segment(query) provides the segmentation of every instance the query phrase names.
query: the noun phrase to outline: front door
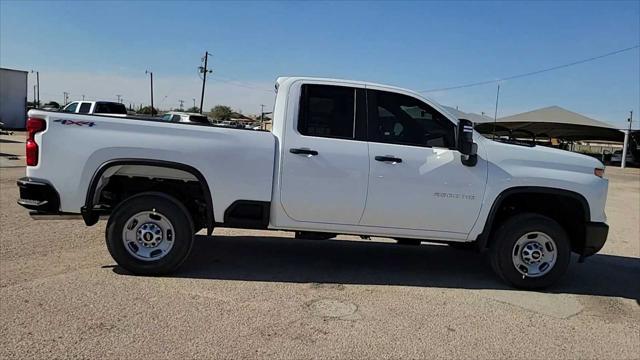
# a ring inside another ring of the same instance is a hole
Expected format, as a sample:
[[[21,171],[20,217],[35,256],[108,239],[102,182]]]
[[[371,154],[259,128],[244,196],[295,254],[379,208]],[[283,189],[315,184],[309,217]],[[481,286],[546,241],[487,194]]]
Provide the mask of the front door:
[[[287,216],[296,221],[317,223],[357,225],[364,210],[367,193],[367,184],[369,172],[368,147],[365,139],[366,113],[364,89],[350,87],[321,84],[304,84],[299,87],[300,93],[299,107],[293,128],[286,129],[282,166],[281,203]]]
[[[471,167],[461,164],[461,154],[455,148],[455,124],[431,106],[416,98],[403,94],[367,89],[369,108],[369,140],[370,176],[366,208],[361,221],[361,225],[458,233],[468,233],[477,219],[482,201],[487,175],[486,162],[480,157],[476,166]]]

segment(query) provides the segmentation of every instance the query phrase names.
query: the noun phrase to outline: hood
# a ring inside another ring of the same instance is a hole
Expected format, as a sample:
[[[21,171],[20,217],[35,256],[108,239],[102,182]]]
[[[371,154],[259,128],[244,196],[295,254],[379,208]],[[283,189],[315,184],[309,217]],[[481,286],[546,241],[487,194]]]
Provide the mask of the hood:
[[[482,137],[482,144],[486,149],[488,160],[497,165],[512,165],[517,164],[521,166],[525,166],[573,171],[588,173],[592,174],[595,168],[604,168],[602,162],[593,157],[565,150],[542,146],[533,146],[533,147],[497,142]]]

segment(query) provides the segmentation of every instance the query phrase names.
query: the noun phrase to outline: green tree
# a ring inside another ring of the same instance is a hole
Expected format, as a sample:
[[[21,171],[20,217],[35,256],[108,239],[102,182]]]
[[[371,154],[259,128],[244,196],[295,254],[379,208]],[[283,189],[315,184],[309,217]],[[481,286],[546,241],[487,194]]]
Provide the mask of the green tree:
[[[143,107],[136,112],[139,114],[152,114],[150,115],[158,114],[158,110],[154,108],[153,109],[153,114],[151,106],[146,106],[144,107]]]
[[[222,121],[231,119],[233,111],[232,110],[229,106],[219,105],[218,105],[211,109],[211,116],[216,120]]]
[[[59,109],[60,107],[59,103],[58,103],[54,101],[49,101],[43,106],[48,107]]]
[[[187,112],[198,113],[199,111],[199,107],[194,106],[189,108],[185,111]]]

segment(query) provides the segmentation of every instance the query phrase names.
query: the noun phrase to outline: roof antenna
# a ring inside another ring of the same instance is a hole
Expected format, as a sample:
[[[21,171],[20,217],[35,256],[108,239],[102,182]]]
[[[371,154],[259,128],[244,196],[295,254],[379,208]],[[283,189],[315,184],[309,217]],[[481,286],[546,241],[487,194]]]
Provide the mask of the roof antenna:
[[[492,140],[495,140],[495,134],[496,124],[497,118],[498,104],[500,89],[500,84],[498,81],[497,87],[496,102],[495,106],[494,119],[492,135]]]

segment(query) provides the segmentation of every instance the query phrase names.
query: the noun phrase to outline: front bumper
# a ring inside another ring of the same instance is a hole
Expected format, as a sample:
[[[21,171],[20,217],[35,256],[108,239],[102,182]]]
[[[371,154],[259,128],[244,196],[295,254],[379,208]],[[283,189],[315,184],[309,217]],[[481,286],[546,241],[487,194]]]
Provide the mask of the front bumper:
[[[595,222],[591,222],[586,224],[585,233],[585,240],[584,245],[580,252],[581,257],[587,257],[593,255],[602,249],[606,241],[608,235],[609,227],[606,223]]]
[[[17,184],[20,190],[20,197],[17,201],[19,205],[31,210],[35,210],[41,213],[55,213],[59,212],[60,205],[60,201],[58,193],[52,185],[45,181],[27,177],[24,177],[17,180]]]

